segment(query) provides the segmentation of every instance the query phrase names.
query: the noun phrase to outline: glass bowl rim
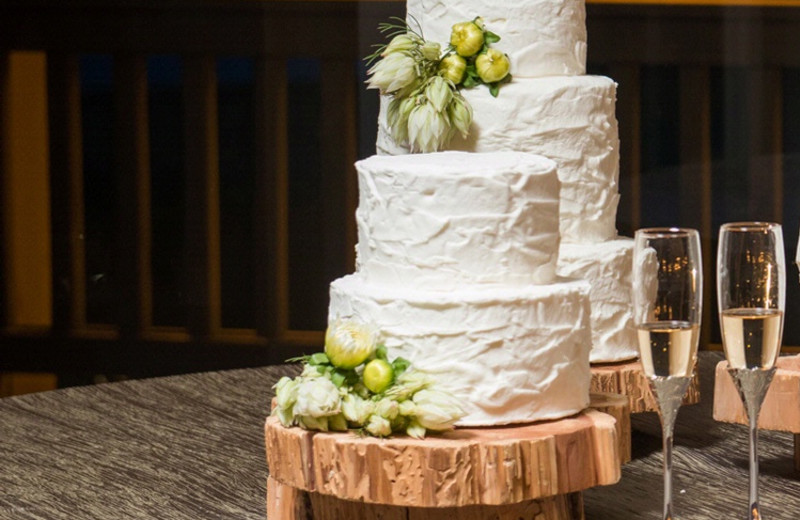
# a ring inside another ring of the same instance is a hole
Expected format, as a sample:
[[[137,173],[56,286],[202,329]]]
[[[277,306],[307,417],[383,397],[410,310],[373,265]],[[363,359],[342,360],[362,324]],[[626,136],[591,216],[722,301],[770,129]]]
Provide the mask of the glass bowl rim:
[[[646,236],[649,238],[660,238],[679,237],[699,236],[699,231],[693,228],[679,227],[651,227],[649,228],[644,228],[640,229],[635,232],[635,236]]]
[[[720,232],[724,230],[732,232],[743,232],[764,231],[768,231],[776,229],[781,229],[781,224],[775,222],[759,221],[739,221],[733,222],[725,223],[720,226]]]

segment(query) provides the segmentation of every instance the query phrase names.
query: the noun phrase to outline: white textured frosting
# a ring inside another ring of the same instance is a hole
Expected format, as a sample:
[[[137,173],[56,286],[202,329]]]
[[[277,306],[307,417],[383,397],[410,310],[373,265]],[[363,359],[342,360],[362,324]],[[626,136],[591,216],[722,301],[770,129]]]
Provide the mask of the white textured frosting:
[[[501,41],[493,45],[510,57],[512,74],[516,77],[535,77],[555,75],[580,75],[585,73],[587,43],[584,0],[407,0],[409,26],[416,28],[417,21],[425,38],[445,45],[449,43],[452,24],[472,20],[478,16],[482,17],[487,29],[501,36]]]
[[[558,229],[559,183],[553,161],[536,155],[514,152],[475,154],[459,152],[396,156],[374,156],[356,163],[359,179],[359,205],[356,216],[358,226],[357,269],[368,283],[399,284],[432,289],[445,290],[468,283],[542,284],[551,282],[555,276],[559,238]]]
[[[633,240],[628,238],[621,238],[616,240],[593,244],[561,244],[558,265],[558,275],[585,279],[590,283],[592,345],[591,362],[612,362],[635,358],[638,354],[637,337],[633,322],[632,293],[632,270]]]
[[[464,402],[467,414],[458,424],[463,426],[492,425],[560,418],[579,412],[588,405],[590,376],[589,367],[590,335],[588,329],[588,284],[584,281],[571,281],[547,285],[507,286],[472,288],[443,292],[436,292],[366,283],[358,273],[337,280],[331,284],[329,319],[348,318],[377,325],[392,357],[401,356],[410,360],[416,368],[432,373],[440,386]]]
[[[456,136],[450,144],[452,149],[474,152],[513,150],[543,155],[556,161],[562,186],[560,231],[562,241],[580,243],[608,240],[616,236],[616,215],[618,203],[619,147],[617,120],[615,116],[616,83],[609,78],[597,76],[563,76],[533,79],[516,79],[501,88],[497,98],[492,97],[486,88],[479,87],[462,91],[474,110],[473,124],[467,141]],[[393,142],[383,112],[379,118],[377,149],[382,154],[407,154],[408,149]]]

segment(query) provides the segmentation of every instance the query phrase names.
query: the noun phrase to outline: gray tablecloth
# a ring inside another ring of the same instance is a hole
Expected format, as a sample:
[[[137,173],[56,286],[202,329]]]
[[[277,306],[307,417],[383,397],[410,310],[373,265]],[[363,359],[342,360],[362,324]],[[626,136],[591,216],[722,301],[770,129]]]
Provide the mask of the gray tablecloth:
[[[272,393],[271,386],[287,367],[266,367],[99,385],[0,399],[0,518],[5,519],[244,519],[265,519],[265,483],[267,474],[262,427]],[[719,353],[703,353],[699,361],[704,393],[702,404],[683,408],[678,418],[675,457],[676,516],[686,519],[744,519],[747,499],[747,433],[745,427],[717,424],[711,418],[713,365],[720,359]],[[624,467],[621,483],[584,493],[587,519],[660,519],[662,484],[660,426],[654,413],[634,417],[634,460]],[[800,477],[792,470],[792,435],[765,431],[762,435],[761,480],[763,514],[767,520],[792,520],[800,518]]]

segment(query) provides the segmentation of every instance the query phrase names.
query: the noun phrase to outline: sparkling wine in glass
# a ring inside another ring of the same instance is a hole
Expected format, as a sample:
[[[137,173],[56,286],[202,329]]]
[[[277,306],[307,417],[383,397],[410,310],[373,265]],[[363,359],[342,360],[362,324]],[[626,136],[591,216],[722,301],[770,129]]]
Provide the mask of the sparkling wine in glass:
[[[696,361],[702,306],[702,265],[699,236],[697,230],[678,228],[650,228],[637,231],[635,235],[633,281],[634,322],[637,330],[641,363],[658,401],[662,427],[664,456],[664,499],[663,520],[672,520],[672,452],[674,423],[692,377]]]
[[[773,377],[782,339],[783,316],[785,308],[785,263],[782,231],[780,224],[756,222],[727,223],[721,227],[717,263],[717,290],[723,345],[729,365],[728,370],[744,403],[748,417],[750,433],[749,457],[750,465],[749,520],[761,519],[758,497],[758,417],[762,403]]]

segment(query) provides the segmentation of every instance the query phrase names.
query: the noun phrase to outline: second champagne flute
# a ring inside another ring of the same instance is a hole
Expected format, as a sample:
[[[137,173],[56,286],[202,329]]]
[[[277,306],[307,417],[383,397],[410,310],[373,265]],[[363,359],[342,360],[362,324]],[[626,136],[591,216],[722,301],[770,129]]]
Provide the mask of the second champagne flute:
[[[694,371],[699,337],[699,329],[702,312],[702,265],[699,236],[697,230],[677,228],[651,228],[636,231],[635,238],[633,272],[634,276],[633,289],[634,321],[638,331],[640,360],[658,401],[663,433],[664,463],[664,499],[663,520],[672,520],[672,444],[674,425],[678,410],[682,403]]]
[[[748,519],[753,520],[761,519],[758,497],[758,434],[757,423],[761,405],[774,375],[776,362],[780,351],[785,303],[785,261],[781,225],[773,223],[745,222],[725,224],[721,227],[717,263],[717,292],[724,351],[729,364],[729,372],[738,390],[748,416],[750,432],[749,454],[750,466],[750,501]]]

